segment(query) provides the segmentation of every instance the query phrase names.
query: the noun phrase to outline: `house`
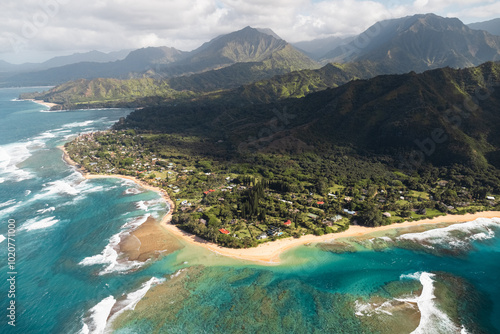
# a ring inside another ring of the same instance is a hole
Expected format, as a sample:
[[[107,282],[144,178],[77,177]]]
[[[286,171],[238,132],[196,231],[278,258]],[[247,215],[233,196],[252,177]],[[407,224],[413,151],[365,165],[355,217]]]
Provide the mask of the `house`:
[[[263,233],[259,235],[259,237],[258,235],[256,239],[258,240],[267,239],[267,237],[268,237],[266,233]]]
[[[219,229],[219,231],[223,234],[229,235],[231,233],[227,230],[222,228],[223,229]]]
[[[272,236],[274,236],[279,235],[280,229],[274,226],[270,226],[267,232],[267,235]]]
[[[344,218],[340,215],[337,215],[331,218],[333,222],[336,222],[341,220],[342,219]]]
[[[487,196],[486,199],[489,200],[495,200],[495,197],[491,196]]]
[[[319,205],[323,205],[326,203],[322,201],[318,201],[317,204]]]
[[[386,218],[391,218],[392,216],[389,212],[385,212],[384,214],[383,212],[383,216],[388,217]]]
[[[288,221],[284,222],[284,225],[287,226],[291,226],[292,223],[291,220],[286,220]]]
[[[351,211],[347,209],[342,210],[348,214],[353,215],[357,214],[356,213],[355,211]]]

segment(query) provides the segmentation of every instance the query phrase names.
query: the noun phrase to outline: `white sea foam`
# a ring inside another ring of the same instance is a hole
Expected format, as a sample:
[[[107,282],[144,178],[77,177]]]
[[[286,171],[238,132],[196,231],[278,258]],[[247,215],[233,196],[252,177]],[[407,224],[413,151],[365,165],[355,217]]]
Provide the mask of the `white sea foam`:
[[[145,201],[140,201],[135,204],[138,209],[141,210],[146,211],[146,213],[149,209],[149,207],[147,206]]]
[[[397,299],[398,301],[416,303],[421,315],[419,326],[410,334],[437,334],[460,333],[461,329],[456,326],[446,314],[439,309],[434,301],[435,297],[434,292],[434,274],[425,272],[418,272],[413,274],[401,275],[400,279],[414,279],[419,280],[423,287],[421,295],[413,299]]]
[[[142,263],[134,261],[118,261],[119,255],[117,249],[119,244],[121,240],[122,233],[118,233],[111,237],[108,244],[104,249],[101,254],[95,255],[84,259],[78,264],[85,266],[89,266],[94,265],[103,264],[107,265],[103,270],[99,272],[99,275],[103,275],[108,274],[112,272],[120,272],[127,271],[140,266]]]
[[[135,229],[141,225],[148,219],[149,215],[148,215],[132,219],[122,226],[122,231],[112,236],[109,240],[108,244],[101,253],[90,257],[84,258],[79,264],[84,266],[99,265],[107,265],[103,270],[99,272],[99,275],[103,275],[115,272],[125,272],[142,266],[145,262],[122,260],[124,259],[119,259],[118,247],[121,241],[134,229]]]
[[[83,320],[84,324],[80,334],[103,334],[105,330],[107,321],[112,309],[116,302],[115,298],[113,296],[109,296],[96,305],[88,311],[89,315]]]
[[[101,191],[103,187],[95,187],[90,184],[85,180],[82,175],[75,170],[73,173],[66,177],[62,179],[47,183],[42,190],[42,191],[34,196],[33,200],[44,200],[48,198],[52,198],[58,196],[75,196],[92,192]]]
[[[435,298],[433,281],[434,274],[423,272],[420,276],[420,281],[423,287],[421,295],[417,299],[417,304],[421,314],[421,317],[419,325],[411,334],[427,334],[450,333],[459,332],[460,330],[449,318],[445,313],[438,309],[434,301]]]
[[[32,192],[31,190],[25,190],[25,196],[29,196]]]
[[[143,191],[141,189],[137,188],[129,188],[127,189],[126,189],[124,193],[128,195],[131,194],[135,195],[138,194],[143,193]]]
[[[40,214],[44,214],[50,212],[54,212],[56,208],[54,207],[49,207],[49,208],[37,210],[36,212]]]
[[[140,201],[135,203],[137,209],[140,210],[150,213],[155,219],[159,219],[160,217],[160,212],[164,212],[165,207],[166,203],[164,199],[162,198],[157,198],[157,199],[146,201]]]
[[[388,310],[393,308],[394,307],[392,303],[392,301],[387,301],[379,305],[378,304],[366,303],[361,302],[357,300],[355,302],[355,315],[360,316],[372,316],[375,314],[384,314],[392,316],[393,314]]]
[[[89,125],[94,123],[96,121],[92,120],[87,120],[89,121],[77,122],[69,123],[62,126],[63,128],[67,128],[84,127],[89,126]]]
[[[455,249],[467,247],[472,240],[484,240],[494,238],[495,234],[491,227],[500,227],[500,218],[494,218],[490,219],[480,218],[470,222],[451,225],[447,227],[434,229],[419,233],[410,233],[399,236],[397,240],[416,242],[430,248],[434,248],[433,245],[438,246],[445,246],[447,245]]]
[[[170,279],[175,278],[181,275],[181,273],[185,271],[187,269],[181,269],[179,270],[173,274],[171,276],[170,274]],[[183,263],[186,264],[187,264],[187,262]]]
[[[10,206],[16,203],[16,200],[14,199],[12,199],[3,203],[0,203],[0,208],[1,208],[5,207]]]
[[[123,225],[121,227],[122,231],[125,233],[132,231],[136,229],[140,226],[146,222],[151,215],[150,214],[146,214],[146,215],[138,217],[132,218]]]
[[[4,178],[0,178],[0,184],[5,182],[5,179]]]
[[[1,243],[6,239],[5,236],[1,235],[0,236],[0,243]]]
[[[60,221],[54,217],[48,217],[41,219],[35,218],[27,220],[21,227],[21,230],[25,230],[29,231],[48,228],[58,223]]]
[[[116,302],[113,307],[112,310],[113,315],[108,319],[105,333],[112,332],[111,326],[114,320],[119,317],[122,313],[128,310],[134,310],[136,306],[140,301],[147,293],[150,289],[152,287],[165,281],[165,279],[153,277],[148,281],[142,284],[138,290],[128,293],[124,299]]]
[[[24,205],[23,202],[15,202],[15,205],[13,205],[2,210],[0,210],[0,217],[4,217],[13,213],[17,210],[22,206]]]
[[[30,157],[34,151],[44,148],[48,140],[57,138],[66,133],[72,131],[61,128],[62,129],[50,130],[42,133],[27,140],[0,146],[0,173],[2,176],[2,180],[8,180],[12,182],[18,182],[34,178],[33,174],[18,167],[18,165],[25,161]]]
[[[43,109],[45,110],[40,110],[40,112],[45,113],[57,113],[66,112],[69,110],[57,110]]]
[[[27,160],[31,155],[29,148],[35,142],[25,142],[23,143],[16,143],[0,146],[0,173],[4,180],[8,180],[12,182],[18,182],[29,179],[35,177],[30,173],[24,170],[20,169],[17,165]]]

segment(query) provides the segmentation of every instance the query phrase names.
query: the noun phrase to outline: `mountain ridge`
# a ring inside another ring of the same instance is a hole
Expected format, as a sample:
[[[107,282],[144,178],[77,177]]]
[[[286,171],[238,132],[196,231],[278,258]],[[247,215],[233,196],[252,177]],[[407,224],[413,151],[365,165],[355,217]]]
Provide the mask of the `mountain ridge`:
[[[323,62],[345,62],[368,61],[377,62],[386,73],[403,73],[411,71],[423,72],[430,69],[448,66],[458,68],[476,66],[487,61],[494,61],[500,59],[500,37],[492,35],[484,31],[470,29],[457,18],[445,18],[432,14],[421,14],[397,19],[393,19],[379,22],[368,29],[347,45],[338,47],[330,52],[323,58]]]
[[[232,105],[226,101],[204,101],[184,103],[178,106],[153,107],[135,111],[117,128],[131,128],[154,132],[194,134],[210,136],[214,133],[228,141],[234,147],[265,152],[280,153],[295,149],[284,144],[292,142],[304,143],[298,147],[320,150],[336,146],[349,147],[359,153],[375,155],[395,166],[406,164],[408,168],[432,164],[439,166],[451,166],[458,164],[472,168],[500,167],[500,132],[495,128],[500,122],[500,116],[497,111],[500,107],[500,63],[488,62],[477,67],[457,70],[449,68],[435,69],[418,74],[414,72],[400,75],[383,75],[367,80],[355,80],[336,88],[331,88],[296,99],[287,99],[283,101],[242,106],[235,100]],[[259,137],[262,129],[272,129],[271,123],[277,121],[278,126]]]
[[[233,65],[237,63],[249,62],[263,62],[272,58],[277,53],[286,49],[289,57],[294,59],[296,69],[320,67],[317,63],[289,45],[286,41],[274,37],[270,30],[263,32],[247,26],[242,30],[219,36],[190,52],[186,52],[168,47],[152,47],[140,49],[130,52],[125,59],[108,63],[97,63],[87,62],[68,65],[38,72],[24,73],[11,77],[10,80],[17,85],[29,84],[34,85],[53,85],[77,79],[112,78],[123,79],[130,78],[151,77],[159,79],[200,73]]]
[[[475,30],[481,30],[488,31],[490,34],[500,36],[500,18],[495,18],[497,19],[488,20],[490,21],[479,22],[468,24],[468,27]]]

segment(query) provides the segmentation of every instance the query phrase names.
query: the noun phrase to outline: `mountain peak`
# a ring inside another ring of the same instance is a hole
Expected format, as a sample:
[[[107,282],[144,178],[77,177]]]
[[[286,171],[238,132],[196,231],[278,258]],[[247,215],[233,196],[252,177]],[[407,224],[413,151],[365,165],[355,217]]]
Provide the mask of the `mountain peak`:
[[[383,21],[376,24],[360,35],[352,42],[345,46],[339,47],[325,56],[326,61],[339,62],[366,61],[379,63],[386,73],[403,73],[413,70],[420,72],[435,68],[448,66],[456,68],[468,67],[477,65],[500,56],[500,37],[492,36],[485,32],[470,29],[457,18],[446,18],[433,14],[419,14],[402,18]],[[379,33],[374,35],[374,30]]]
[[[273,29],[267,28],[254,28],[257,30],[262,33],[269,35],[279,40],[281,40],[283,39],[272,30]]]
[[[417,28],[422,28],[429,29],[437,31],[451,30],[458,29],[462,29],[466,26],[457,18],[447,18],[439,16],[435,14],[429,13],[431,14],[419,14],[409,18],[415,20],[411,27],[413,30]]]

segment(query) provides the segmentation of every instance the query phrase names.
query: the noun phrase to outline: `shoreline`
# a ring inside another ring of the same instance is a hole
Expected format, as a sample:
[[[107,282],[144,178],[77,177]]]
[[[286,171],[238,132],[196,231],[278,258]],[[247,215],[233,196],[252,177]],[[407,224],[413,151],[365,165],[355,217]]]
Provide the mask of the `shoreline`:
[[[26,101],[30,101],[44,106],[49,108],[50,110],[53,107],[60,105],[55,103],[46,102],[42,100],[26,99]]]
[[[115,178],[126,179],[134,182],[145,189],[156,192],[162,196],[169,205],[169,210],[162,219],[160,224],[164,229],[185,242],[205,248],[219,255],[230,257],[236,259],[269,264],[279,264],[281,261],[280,256],[286,251],[299,246],[312,243],[319,243],[331,241],[342,238],[353,237],[357,237],[373,233],[423,225],[446,223],[459,223],[472,221],[481,218],[500,218],[500,211],[486,211],[473,214],[439,216],[432,219],[425,219],[417,221],[410,221],[377,227],[367,227],[356,225],[351,225],[347,231],[323,235],[324,236],[306,235],[299,238],[295,238],[291,237],[261,244],[256,247],[239,249],[229,248],[223,247],[180,229],[177,226],[170,224],[175,206],[175,204],[166,191],[158,187],[153,186],[144,181],[134,177],[116,174],[106,175],[100,175],[90,174],[70,158],[67,151],[63,146],[57,147],[63,151],[63,160],[70,165],[76,167],[86,179]]]

